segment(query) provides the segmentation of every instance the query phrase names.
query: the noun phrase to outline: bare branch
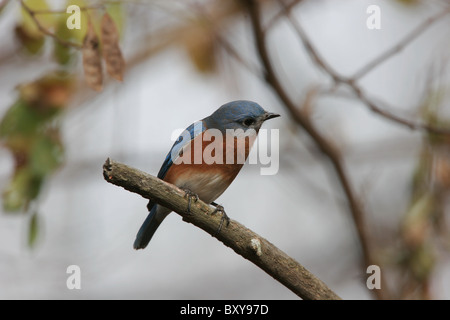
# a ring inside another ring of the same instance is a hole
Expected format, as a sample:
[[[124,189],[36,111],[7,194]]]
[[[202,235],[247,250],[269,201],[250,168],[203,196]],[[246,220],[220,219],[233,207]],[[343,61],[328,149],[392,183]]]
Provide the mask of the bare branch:
[[[325,299],[337,300],[341,299],[322,282],[296,261],[283,252],[265,239],[234,220],[230,220],[230,224],[217,233],[221,220],[221,216],[213,214],[214,208],[199,200],[191,204],[190,213],[186,213],[188,202],[184,191],[151,175],[119,163],[107,159],[103,167],[103,174],[106,181],[115,185],[120,186],[129,191],[139,194],[145,198],[150,199],[178,213],[186,221],[202,229],[235,251],[239,255],[252,262],[303,299],[314,300]]]
[[[264,31],[271,29],[276,23],[280,18],[285,17],[286,13],[286,11],[290,11],[291,10],[297,5],[303,1],[304,0],[292,0],[290,3],[286,4],[282,10],[281,10],[274,16],[268,21],[264,29]]]
[[[386,110],[382,108],[369,98],[363,93],[361,88],[352,82],[346,83],[350,86],[358,98],[371,110],[381,116],[389,120],[413,130],[423,130],[429,133],[446,136],[450,136],[450,130],[445,128],[441,128],[427,124],[428,123],[417,122],[405,119]]]
[[[357,84],[357,80],[378,65],[398,52],[418,35],[412,33],[395,47],[387,51],[358,72],[355,76],[349,78],[340,75],[325,61],[314,47],[300,24],[292,15],[290,10],[291,8],[284,5],[283,1],[279,1],[285,8],[285,12],[288,19],[300,38],[307,52],[315,63],[331,77],[336,85],[341,84],[349,86],[358,99],[367,106],[370,110],[387,119],[410,129],[415,130],[421,130],[435,134],[450,136],[450,129],[436,127],[426,124],[406,119],[385,110],[379,106],[365,95],[362,90]],[[427,27],[450,12],[450,8],[439,14],[426,20],[420,27],[422,33]],[[416,34],[419,28],[413,30]]]
[[[279,2],[283,7],[286,16],[293,27],[299,36],[299,37],[311,58],[316,64],[328,74],[332,77],[335,83],[339,83],[345,80],[329,65],[327,63],[320,55],[313,45],[306,33],[296,19],[293,18],[291,11],[292,7],[287,5],[281,0]]]
[[[243,58],[226,39],[219,34],[217,34],[217,40],[219,45],[221,45],[224,50],[233,58],[250,72],[258,77],[261,77],[261,74],[256,66],[254,66]]]
[[[447,9],[440,12],[435,15],[430,17],[414,29],[400,41],[395,45],[391,48],[381,54],[358,71],[350,78],[354,81],[358,80],[363,77],[375,68],[393,56],[401,51],[409,44],[418,37],[424,32],[432,25],[450,13],[450,6]]]
[[[265,71],[265,78],[268,84],[270,85],[291,114],[292,118],[304,129],[315,142],[319,148],[330,161],[346,196],[351,214],[353,219],[362,250],[363,262],[364,267],[375,264],[379,265],[374,256],[365,221],[365,216],[363,208],[353,190],[346,170],[344,166],[342,157],[338,149],[317,130],[305,111],[298,108],[297,106],[291,99],[281,84],[276,74],[268,53],[265,34],[262,26],[258,3],[256,0],[245,0],[243,1],[247,6],[251,21],[258,54]],[[375,294],[382,299],[387,287],[382,284],[383,290],[375,290]],[[320,63],[320,59],[317,54],[316,56]],[[325,63],[321,64],[326,67]]]

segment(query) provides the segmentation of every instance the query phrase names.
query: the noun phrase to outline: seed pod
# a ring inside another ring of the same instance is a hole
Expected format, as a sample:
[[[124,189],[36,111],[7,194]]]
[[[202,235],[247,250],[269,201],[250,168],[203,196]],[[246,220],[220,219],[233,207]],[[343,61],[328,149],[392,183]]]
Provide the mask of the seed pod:
[[[99,39],[90,21],[83,42],[82,52],[83,60],[83,65],[85,76],[85,80],[88,85],[93,89],[97,91],[102,91],[102,84],[103,80],[101,55],[99,43]]]
[[[117,80],[122,81],[125,67],[125,62],[120,49],[119,44],[119,35],[116,26],[114,22],[108,13],[105,13],[102,19],[101,24],[101,31],[102,47],[103,57],[106,63],[107,71],[110,75],[112,77]]]

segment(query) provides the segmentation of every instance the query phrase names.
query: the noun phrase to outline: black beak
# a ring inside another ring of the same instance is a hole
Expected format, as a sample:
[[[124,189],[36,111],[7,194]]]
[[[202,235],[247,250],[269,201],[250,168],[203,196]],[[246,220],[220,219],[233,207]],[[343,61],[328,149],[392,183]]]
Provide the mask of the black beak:
[[[263,118],[262,116],[263,121],[267,121],[266,120],[278,117],[280,117],[280,115],[275,113],[267,112],[263,115]]]

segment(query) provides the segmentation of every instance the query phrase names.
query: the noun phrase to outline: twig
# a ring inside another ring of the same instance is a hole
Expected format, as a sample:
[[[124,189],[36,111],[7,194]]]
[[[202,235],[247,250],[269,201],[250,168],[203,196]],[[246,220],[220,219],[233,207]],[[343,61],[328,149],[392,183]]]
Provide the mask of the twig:
[[[344,81],[342,76],[341,76],[329,65],[326,62],[320,55],[317,50],[315,50],[313,45],[306,33],[303,29],[301,25],[292,16],[291,7],[285,4],[280,0],[279,2],[283,7],[286,16],[293,27],[297,33],[308,53],[313,61],[319,66],[328,74],[332,77],[335,83],[339,83]]]
[[[364,103],[369,109],[381,116],[389,120],[413,130],[423,130],[429,133],[446,136],[450,136],[450,129],[441,128],[424,123],[416,122],[405,119],[388,111],[381,108],[374,102],[370,99],[363,93],[361,88],[354,83],[348,83],[351,88],[360,101]]]
[[[268,21],[263,31],[270,30],[273,26],[278,20],[286,15],[285,13],[287,9],[289,12],[290,10],[303,1],[304,0],[292,0],[290,3],[286,4],[287,5],[274,16]]]
[[[33,10],[34,14],[36,15],[55,14],[67,14],[67,9],[57,10],[55,10],[51,9],[47,10],[41,9],[43,10]],[[99,9],[104,8],[105,5],[103,4],[99,4],[97,5],[87,6],[83,6],[79,7],[80,11],[96,10]]]
[[[358,71],[350,78],[354,82],[359,79],[363,77],[375,68],[394,55],[398,53],[406,47],[410,43],[417,38],[424,32],[432,25],[448,14],[450,14],[450,6],[446,10],[442,11],[435,15],[430,17],[414,29],[400,41],[396,45],[389,49],[384,52],[367,64]]]
[[[354,76],[350,78],[341,75],[330,66],[325,61],[314,47],[303,29],[296,19],[292,15],[289,7],[283,4],[283,1],[278,1],[284,6],[286,15],[291,24],[299,36],[307,52],[315,63],[331,77],[336,85],[341,84],[348,85],[358,99],[367,106],[370,110],[387,119],[410,129],[415,130],[421,130],[434,134],[450,136],[450,130],[445,128],[440,128],[423,123],[412,121],[384,110],[364,94],[362,90],[357,84],[357,80],[376,66],[400,51],[406,45],[415,38],[412,33],[407,37],[397,46],[389,50],[373,61]],[[425,28],[450,12],[450,8],[437,15],[426,20],[420,27]],[[417,32],[418,28],[413,31]]]
[[[244,67],[251,73],[260,78],[261,74],[256,66],[254,66],[243,58],[226,39],[219,34],[216,35],[218,44],[221,45],[224,50],[233,58]]]
[[[379,265],[373,255],[373,251],[370,243],[367,228],[365,222],[365,215],[361,204],[358,200],[352,188],[346,171],[343,164],[343,160],[341,154],[335,146],[322,136],[310,120],[308,116],[304,111],[299,109],[296,105],[290,98],[278,79],[268,53],[265,34],[261,22],[258,2],[253,0],[245,0],[250,17],[258,54],[265,71],[265,78],[268,84],[270,85],[291,114],[294,120],[308,133],[315,142],[319,148],[327,157],[330,161],[334,169],[348,201],[349,209],[352,215],[356,230],[361,244],[364,267],[375,264]],[[387,287],[382,283],[383,290],[375,290],[375,294],[380,298],[384,298],[384,291]],[[322,61],[319,57],[317,61]]]
[[[33,10],[25,4],[23,0],[20,0],[21,5],[24,10],[28,13],[36,25],[39,30],[44,34],[49,36],[53,38],[57,41],[62,45],[68,47],[74,47],[80,49],[82,48],[82,45],[77,43],[65,40],[60,38],[43,26],[40,21],[36,18],[36,14],[34,10]]]
[[[221,222],[221,216],[211,214],[216,210],[200,200],[191,203],[190,213],[186,215],[186,209],[189,201],[185,196],[185,192],[173,185],[167,183],[151,175],[117,162],[107,159],[103,167],[103,174],[106,181],[113,184],[152,200],[180,214],[184,220],[193,224],[215,237],[238,254],[252,262],[303,299],[328,299],[337,300],[341,299],[322,282],[296,261],[259,235],[233,220],[217,234],[218,227]]]

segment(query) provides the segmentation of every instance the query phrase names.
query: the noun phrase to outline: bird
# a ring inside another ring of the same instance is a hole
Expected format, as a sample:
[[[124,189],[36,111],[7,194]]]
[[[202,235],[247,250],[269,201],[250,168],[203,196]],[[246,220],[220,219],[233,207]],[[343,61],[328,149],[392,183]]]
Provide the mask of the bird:
[[[233,181],[243,166],[253,144],[263,123],[269,119],[279,117],[279,114],[265,111],[258,103],[246,100],[238,100],[229,102],[221,106],[209,116],[192,124],[177,138],[165,159],[158,173],[157,177],[184,190],[188,196],[201,200],[216,207],[216,211],[221,211],[224,217],[229,222],[223,207],[214,202],[228,187]],[[146,248],[159,226],[171,210],[150,200],[147,206],[148,215],[137,233],[133,246],[136,250]],[[190,209],[191,198],[189,198],[188,213]],[[241,147],[237,146],[241,143]]]

